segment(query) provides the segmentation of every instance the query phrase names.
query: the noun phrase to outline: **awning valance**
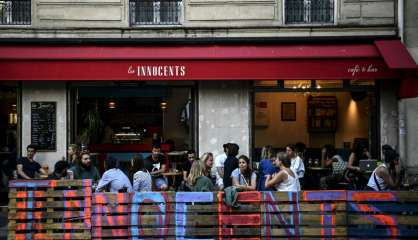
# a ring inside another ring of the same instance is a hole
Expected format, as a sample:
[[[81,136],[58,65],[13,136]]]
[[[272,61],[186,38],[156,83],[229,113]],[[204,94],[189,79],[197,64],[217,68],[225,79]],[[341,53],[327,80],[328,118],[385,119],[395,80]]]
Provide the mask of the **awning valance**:
[[[266,80],[289,79],[388,79],[399,78],[400,74],[397,65],[387,65],[387,61],[392,62],[391,58],[382,57],[387,52],[381,43],[371,44],[292,44],[270,45],[184,45],[156,46],[105,46],[101,45],[93,46],[72,45],[40,46],[0,46],[0,80]]]

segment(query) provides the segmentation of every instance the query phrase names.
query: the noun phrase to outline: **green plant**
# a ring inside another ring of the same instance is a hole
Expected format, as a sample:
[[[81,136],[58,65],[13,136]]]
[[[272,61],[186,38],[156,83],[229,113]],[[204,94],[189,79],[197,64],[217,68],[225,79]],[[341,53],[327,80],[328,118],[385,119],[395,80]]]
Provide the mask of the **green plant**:
[[[101,136],[103,132],[104,126],[104,124],[101,118],[100,114],[97,109],[91,109],[86,112],[83,118],[83,125],[85,126],[82,130],[80,137],[80,142],[85,144],[96,143]]]

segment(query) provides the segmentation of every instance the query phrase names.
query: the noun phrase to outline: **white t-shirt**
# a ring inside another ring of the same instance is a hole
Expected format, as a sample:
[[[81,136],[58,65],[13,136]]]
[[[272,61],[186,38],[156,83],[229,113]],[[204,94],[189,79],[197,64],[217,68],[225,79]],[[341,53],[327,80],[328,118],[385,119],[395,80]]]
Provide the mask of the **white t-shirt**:
[[[291,164],[290,169],[298,175],[298,178],[303,178],[305,170],[303,160],[298,156],[295,157],[291,159]]]
[[[223,179],[219,174],[217,170],[218,167],[224,167],[224,163],[226,159],[227,158],[226,153],[224,153],[217,156],[216,155],[214,166],[212,169],[212,172],[214,172],[216,177],[216,182],[217,186],[219,186],[223,185]]]

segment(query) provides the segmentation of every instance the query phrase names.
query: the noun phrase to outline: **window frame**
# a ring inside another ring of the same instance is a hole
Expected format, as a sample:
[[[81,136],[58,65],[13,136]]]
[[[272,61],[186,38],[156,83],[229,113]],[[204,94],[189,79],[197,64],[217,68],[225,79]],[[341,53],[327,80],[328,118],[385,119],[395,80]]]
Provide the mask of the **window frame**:
[[[286,20],[286,12],[285,5],[287,0],[283,0],[281,4],[282,14],[282,25],[290,27],[301,27],[305,26],[314,27],[329,26],[333,26],[337,25],[337,18],[338,16],[337,11],[339,6],[338,3],[340,1],[336,0],[332,0],[334,1],[334,13],[333,22],[325,23],[287,23]]]

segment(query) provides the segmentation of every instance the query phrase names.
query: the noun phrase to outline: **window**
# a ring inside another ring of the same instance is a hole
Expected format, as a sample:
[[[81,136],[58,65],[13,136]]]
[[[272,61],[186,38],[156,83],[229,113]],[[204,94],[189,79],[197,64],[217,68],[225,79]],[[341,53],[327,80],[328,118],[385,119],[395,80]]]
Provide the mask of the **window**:
[[[27,25],[31,24],[31,1],[29,0],[0,0],[0,25]]]
[[[180,21],[182,14],[183,5],[181,0],[130,0],[130,21],[131,25],[171,25],[180,24]]]
[[[288,24],[332,24],[334,21],[334,0],[285,0],[285,23]]]

